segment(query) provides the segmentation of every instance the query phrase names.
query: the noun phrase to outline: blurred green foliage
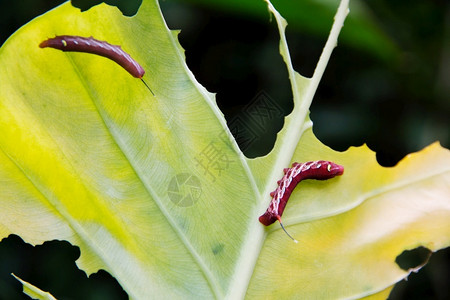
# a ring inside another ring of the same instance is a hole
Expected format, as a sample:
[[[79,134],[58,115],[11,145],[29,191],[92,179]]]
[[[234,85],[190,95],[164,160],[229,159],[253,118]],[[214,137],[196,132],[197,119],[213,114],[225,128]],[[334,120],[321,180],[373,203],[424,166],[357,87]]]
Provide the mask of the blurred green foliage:
[[[339,150],[366,143],[377,152],[380,163],[384,165],[393,165],[408,153],[416,151],[439,139],[444,146],[449,147],[448,117],[450,110],[450,83],[446,73],[449,68],[449,4],[445,1],[428,1],[424,0],[391,2],[383,0],[362,2],[353,0],[349,18],[345,24],[337,47],[327,68],[311,109],[311,116],[315,124],[315,133],[325,143]],[[177,0],[160,2],[170,28],[181,28],[180,40],[187,53],[187,62],[199,81],[211,91],[216,92],[218,101],[228,120],[232,120],[262,89],[284,107],[286,115],[292,109],[290,89],[283,63],[278,54],[278,37],[262,0],[228,1]],[[288,20],[287,36],[295,68],[307,76],[311,76],[327,36],[338,1],[290,1],[278,0],[273,3]],[[273,124],[261,131],[267,133],[252,147],[243,150],[250,157],[263,155],[269,151],[275,139],[274,134],[281,128],[282,120],[274,120]],[[202,9],[191,6],[195,1]],[[310,27],[310,21],[321,25]]]
[[[449,124],[450,106],[450,2],[446,0],[381,0],[361,1],[351,0],[351,11],[340,36],[339,43],[330,61],[311,108],[311,116],[316,136],[334,149],[344,150],[350,146],[366,143],[375,151],[381,164],[393,165],[408,153],[416,151],[438,139],[444,147],[450,148]],[[217,93],[217,101],[230,125],[237,118],[246,122],[259,137],[251,145],[240,146],[247,156],[255,157],[269,152],[283,123],[282,114],[263,128],[243,113],[262,91],[279,105],[283,115],[287,115],[292,109],[291,92],[284,64],[278,52],[278,34],[262,0],[164,0],[159,2],[170,29],[181,29],[180,42],[186,50],[187,63],[197,78],[209,91]],[[37,247],[26,245],[16,236],[0,242],[0,299],[30,299],[21,293],[21,286],[10,275],[11,271],[44,289],[63,287],[65,299],[100,299],[126,299],[118,283],[105,272],[94,275],[91,282],[75,266],[74,261],[78,256],[76,248],[64,242],[53,242]],[[302,75],[311,76],[330,28],[338,4],[337,0],[274,0],[273,4],[288,21],[287,35],[294,66]],[[448,299],[449,253],[448,249],[432,256],[429,264],[418,274],[410,275],[410,281],[398,283],[390,299]],[[0,38],[1,44],[19,27],[62,2],[57,0],[30,0],[14,1],[0,0]],[[125,15],[131,16],[138,10],[141,0],[127,1],[110,0],[105,2],[119,7]],[[74,5],[84,10],[102,1],[96,0],[73,0]],[[46,267],[44,275],[35,271],[43,267],[42,261]]]

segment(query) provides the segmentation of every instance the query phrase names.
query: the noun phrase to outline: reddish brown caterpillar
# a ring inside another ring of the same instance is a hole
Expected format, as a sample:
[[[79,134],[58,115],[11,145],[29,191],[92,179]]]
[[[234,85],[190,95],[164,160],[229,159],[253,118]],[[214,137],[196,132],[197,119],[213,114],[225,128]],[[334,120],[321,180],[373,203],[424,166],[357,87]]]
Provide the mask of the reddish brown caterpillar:
[[[112,60],[121,66],[133,76],[133,77],[141,79],[142,81],[154,96],[152,91],[145,81],[141,78],[146,74],[144,68],[119,46],[110,44],[107,42],[98,40],[92,37],[83,37],[77,36],[63,35],[61,36],[56,36],[41,42],[39,46],[42,48],[49,47],[64,51],[75,52],[82,52],[94,54],[102,56]]]
[[[273,198],[268,208],[264,214],[259,217],[259,221],[264,225],[267,226],[278,220],[282,228],[290,238],[297,242],[297,241],[288,234],[281,221],[281,217],[291,194],[294,189],[299,182],[305,179],[309,179],[324,180],[332,178],[339,175],[342,175],[344,171],[344,167],[336,164],[332,162],[320,160],[321,161],[314,161],[303,163],[294,162],[291,168],[285,168],[284,171],[285,174],[282,179],[277,182],[278,186],[276,190],[270,193]]]

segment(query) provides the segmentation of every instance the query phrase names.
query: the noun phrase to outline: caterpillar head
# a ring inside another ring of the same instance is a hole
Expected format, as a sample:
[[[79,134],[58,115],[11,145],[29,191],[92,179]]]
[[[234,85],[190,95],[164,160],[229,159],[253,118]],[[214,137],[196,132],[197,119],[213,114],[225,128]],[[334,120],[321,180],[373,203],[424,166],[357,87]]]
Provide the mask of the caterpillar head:
[[[323,180],[329,179],[343,174],[344,172],[344,167],[335,163],[328,161],[318,161],[316,164],[316,171],[314,174],[314,179]]]

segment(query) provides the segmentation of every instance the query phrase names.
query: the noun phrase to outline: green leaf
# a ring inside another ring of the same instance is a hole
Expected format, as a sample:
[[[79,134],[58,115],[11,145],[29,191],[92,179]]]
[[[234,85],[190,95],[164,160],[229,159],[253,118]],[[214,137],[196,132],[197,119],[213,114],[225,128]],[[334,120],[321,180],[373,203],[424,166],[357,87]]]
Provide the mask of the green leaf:
[[[183,50],[177,40],[177,32],[170,31],[165,24],[156,1],[144,1],[137,15],[131,18],[125,17],[116,9],[102,4],[82,13],[67,3],[32,21],[11,37],[0,51],[0,237],[18,233],[27,243],[37,244],[54,239],[66,240],[80,247],[81,253],[78,266],[90,274],[102,268],[113,275],[132,298],[255,298],[354,298],[387,295],[392,285],[410,274],[396,266],[395,257],[404,250],[423,245],[434,251],[450,245],[450,225],[450,152],[436,144],[406,158],[396,168],[383,168],[377,164],[374,154],[365,146],[338,153],[320,143],[313,135],[308,110],[348,10],[348,1],[342,1],[325,48],[312,79],[303,77],[293,70],[284,33],[286,22],[268,2],[280,32],[280,50],[288,69],[294,97],[294,110],[286,119],[272,152],[264,157],[249,160],[240,152],[211,93],[200,85],[185,64]],[[345,166],[345,175],[326,181],[305,181],[295,190],[283,217],[284,223],[300,243],[295,245],[275,224],[266,228],[257,221],[270,201],[269,193],[291,161],[330,160]],[[40,42],[55,35],[91,36],[119,45],[142,65],[147,72],[144,78],[155,93],[154,97],[142,83],[109,59],[85,53],[70,53],[38,46]]]

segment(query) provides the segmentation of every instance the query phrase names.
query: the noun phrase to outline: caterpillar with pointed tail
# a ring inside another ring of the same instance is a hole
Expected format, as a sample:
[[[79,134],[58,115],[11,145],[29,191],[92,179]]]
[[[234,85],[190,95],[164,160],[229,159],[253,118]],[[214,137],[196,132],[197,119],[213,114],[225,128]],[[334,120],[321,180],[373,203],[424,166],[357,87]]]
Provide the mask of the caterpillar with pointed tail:
[[[302,163],[294,162],[291,168],[286,168],[283,170],[285,174],[278,182],[278,186],[275,191],[271,192],[269,196],[273,197],[265,213],[259,217],[259,221],[264,225],[267,226],[278,220],[282,228],[289,237],[297,243],[297,241],[287,232],[282,223],[281,218],[290,196],[297,184],[303,180],[307,179],[326,180],[343,174],[344,170],[344,167],[329,161],[318,160],[320,161],[313,161]]]
[[[140,79],[150,91],[154,95],[152,90],[142,78],[145,73],[145,71],[142,66],[119,46],[110,44],[107,42],[98,40],[92,37],[85,37],[66,35],[61,35],[46,40],[40,43],[39,47],[44,48],[48,47],[61,50],[65,52],[81,52],[94,54],[105,57],[114,61],[122,67],[134,77]]]

